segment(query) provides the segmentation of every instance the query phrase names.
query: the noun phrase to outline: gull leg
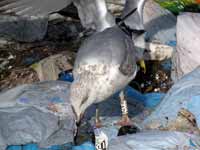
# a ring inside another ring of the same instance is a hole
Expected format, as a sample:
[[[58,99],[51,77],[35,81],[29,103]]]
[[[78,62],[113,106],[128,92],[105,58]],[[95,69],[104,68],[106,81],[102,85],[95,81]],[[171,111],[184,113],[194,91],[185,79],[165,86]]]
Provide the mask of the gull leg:
[[[121,120],[117,122],[117,125],[125,126],[129,126],[133,124],[132,123],[130,119],[129,120],[128,111],[127,101],[125,99],[124,91],[121,91],[119,97],[120,95],[120,102],[122,114],[122,116]]]
[[[102,127],[102,126],[99,115],[99,109],[97,104],[96,106],[96,111],[95,122],[95,126],[98,128]]]

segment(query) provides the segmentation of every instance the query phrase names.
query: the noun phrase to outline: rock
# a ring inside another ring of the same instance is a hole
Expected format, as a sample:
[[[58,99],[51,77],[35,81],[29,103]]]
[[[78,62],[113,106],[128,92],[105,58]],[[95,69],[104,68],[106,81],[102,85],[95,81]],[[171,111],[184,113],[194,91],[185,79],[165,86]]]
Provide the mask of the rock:
[[[106,0],[107,6],[109,11],[114,14],[116,15],[121,14],[121,13],[123,10],[125,4],[125,0]]]
[[[200,54],[199,56],[200,50],[199,44],[200,42],[200,36],[199,38],[200,30],[200,14],[198,13],[184,13],[178,16],[177,27],[177,49],[174,54],[173,57],[172,61],[173,65],[172,76],[173,80],[175,81],[179,79],[186,74],[192,71],[200,65]],[[188,25],[189,23],[189,27]]]
[[[48,24],[48,17],[43,16],[33,17],[34,16],[28,17],[19,17],[15,16],[1,15],[0,18],[0,35],[1,37],[5,37],[9,39],[11,39],[22,42],[31,42],[38,41],[43,39],[46,33]]]
[[[40,81],[51,80],[57,80],[58,78],[59,73],[66,70],[71,70],[73,66],[72,64],[74,56],[73,57],[73,53],[67,52],[62,52],[64,53],[57,54],[46,58],[37,63],[32,65],[32,67],[37,73],[40,80]]]
[[[50,17],[51,21],[49,23],[47,34],[46,38],[50,41],[57,41],[62,42],[62,41],[66,42],[67,41],[71,41],[76,42],[76,40],[80,40],[79,37],[79,33],[83,31],[83,28],[82,28],[80,23],[76,21],[72,20],[65,20],[65,18],[62,19],[61,16],[56,16],[51,15]]]
[[[145,4],[143,17],[145,26],[145,29],[147,32],[145,36],[146,40],[151,42],[154,41],[158,41],[163,44],[166,44],[171,41],[176,41],[176,17],[171,13],[167,10],[160,7],[159,4],[158,4],[152,0],[147,0],[146,4]]]
[[[138,42],[136,46],[139,47],[140,49],[137,49],[137,54],[139,58],[143,58],[145,60],[155,60],[160,61],[168,59],[171,59],[174,51],[174,48],[171,46],[165,45],[167,44],[162,44],[154,42],[146,42],[146,43],[141,45],[141,42]],[[144,50],[140,50],[142,49],[140,48],[145,49]]]

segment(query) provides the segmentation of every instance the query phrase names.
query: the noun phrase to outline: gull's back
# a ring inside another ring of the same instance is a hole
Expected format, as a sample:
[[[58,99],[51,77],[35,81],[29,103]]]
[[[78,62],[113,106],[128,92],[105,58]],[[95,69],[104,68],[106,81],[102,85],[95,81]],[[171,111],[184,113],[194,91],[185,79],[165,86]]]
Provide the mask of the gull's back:
[[[90,37],[83,43],[79,49],[76,59],[74,67],[74,72],[80,68],[82,68],[89,65],[92,66],[96,67],[100,66],[104,66],[108,68],[112,66],[116,66],[123,67],[123,65],[128,65],[132,68],[128,74],[130,74],[130,75],[134,72],[135,66],[135,58],[134,54],[135,52],[135,48],[133,43],[130,37],[123,32],[119,27],[115,26],[107,29],[102,32],[94,34],[94,35]],[[93,69],[88,70],[92,72],[96,69],[92,70]],[[80,70],[83,71],[85,70]]]

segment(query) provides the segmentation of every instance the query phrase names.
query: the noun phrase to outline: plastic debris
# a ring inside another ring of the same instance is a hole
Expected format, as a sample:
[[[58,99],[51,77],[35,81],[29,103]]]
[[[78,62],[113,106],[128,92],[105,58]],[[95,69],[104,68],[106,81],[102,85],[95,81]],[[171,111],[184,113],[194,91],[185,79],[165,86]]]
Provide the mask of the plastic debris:
[[[59,73],[66,70],[70,70],[72,69],[72,65],[71,62],[73,58],[73,54],[69,52],[62,52],[62,53],[51,56],[46,58],[42,60],[38,63],[32,65],[32,67],[37,73],[40,80],[41,81],[53,80],[57,80],[58,78]]]
[[[93,143],[90,142],[86,142],[81,145],[79,146],[75,146],[71,149],[74,150],[96,150],[96,149]]]
[[[108,150],[108,138],[106,134],[100,129],[99,128],[95,128],[94,130],[95,138],[95,144],[96,150]]]
[[[114,139],[109,142],[109,150],[135,150],[170,150],[168,149],[183,150],[185,149],[190,150],[198,150],[200,149],[199,140],[200,140],[198,136],[191,135],[186,133],[176,132],[171,132],[167,131],[163,132],[159,131],[147,131],[145,132],[138,133],[131,135],[121,136]]]
[[[199,102],[200,98],[200,67],[199,67],[192,72],[186,75],[176,83],[175,83],[160,103],[155,109],[150,116],[145,119],[143,123],[142,122],[143,127],[148,127],[157,124],[155,127],[157,130],[159,127],[163,128],[167,128],[169,124],[171,124],[177,120],[177,114],[180,114],[181,110],[188,110],[183,112],[189,112],[192,114],[183,116],[190,116],[196,119],[197,126],[199,129],[200,125],[200,110],[199,112],[200,104]],[[193,130],[193,126],[190,128],[187,127],[187,124],[185,127],[188,129],[187,132],[194,132]],[[190,127],[192,125],[190,124],[189,124]]]
[[[71,150],[73,146],[72,145],[72,144],[57,145],[54,145],[47,148],[41,148],[37,145],[39,144],[25,144],[27,145],[12,146],[8,146],[6,150],[69,150],[69,149]]]
[[[126,96],[128,97],[132,97],[132,99],[141,103],[143,103],[146,108],[153,108],[159,104],[162,99],[163,97],[164,99],[165,94],[163,93],[149,93],[143,94],[138,91],[134,89],[129,86],[125,89]]]
[[[58,75],[58,79],[62,81],[74,82],[72,81],[74,80],[73,77],[72,73],[67,71],[64,71],[62,72]]]
[[[0,128],[1,128],[0,135],[0,143],[0,149],[5,150],[7,145],[20,145],[27,144],[32,142],[37,143],[39,147],[47,147],[53,145],[60,145],[73,142],[74,138],[74,134],[76,130],[75,117],[70,104],[68,94],[68,90],[71,83],[59,81],[49,81],[30,85],[23,85],[4,92],[0,94],[0,99],[1,103],[0,110],[0,121],[1,119]]]
[[[188,73],[192,71],[200,65],[200,54],[199,56],[200,49],[199,45],[200,41],[200,36],[199,38],[200,30],[200,25],[199,27],[200,21],[200,14],[198,13],[184,13],[178,16],[177,27],[177,49],[174,54],[173,56],[172,63],[172,79],[175,81],[179,80],[181,77]],[[190,24],[190,26],[187,25]]]

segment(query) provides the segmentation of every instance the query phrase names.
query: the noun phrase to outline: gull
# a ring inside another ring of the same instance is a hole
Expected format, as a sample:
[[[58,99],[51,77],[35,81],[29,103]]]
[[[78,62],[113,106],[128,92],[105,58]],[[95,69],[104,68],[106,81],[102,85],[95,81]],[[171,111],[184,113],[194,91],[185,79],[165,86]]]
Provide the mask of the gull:
[[[136,49],[133,41],[144,32],[143,17],[143,11],[145,0],[126,0],[125,6],[121,18],[116,19],[118,24],[115,23],[115,17],[110,14],[107,9],[105,0],[31,0],[0,0],[0,12],[7,13],[14,13],[20,16],[27,16],[48,15],[64,8],[73,2],[77,8],[82,25],[87,28],[94,28],[97,32],[86,40],[81,46],[78,51],[73,70],[74,81],[71,86],[70,91],[70,98],[74,112],[77,117],[77,121],[80,121],[82,115],[89,106],[105,100],[120,90],[120,102],[122,110],[122,118],[117,124],[126,125],[130,124],[130,120],[128,116],[128,109],[123,90],[122,89],[132,80],[133,80],[138,70],[136,62],[138,61]]]
[[[93,104],[97,104],[105,100],[120,90],[120,101],[122,112],[122,119],[116,124],[122,125],[122,126],[131,124],[128,114],[127,102],[125,99],[124,93],[122,89],[129,84],[131,80],[133,80],[136,75],[138,68],[136,63],[138,60],[136,49],[134,45],[134,40],[144,32],[143,17],[142,17],[145,0],[127,0],[125,6],[121,19],[117,19],[118,24],[108,27],[101,31],[94,34],[84,41],[80,47],[77,54],[74,66],[73,71],[74,80],[70,88],[70,98],[72,105],[74,111],[77,117],[77,121],[80,121],[85,111],[89,106]],[[101,8],[106,8],[105,4],[104,6]],[[106,1],[102,0],[98,0],[101,1]]]

